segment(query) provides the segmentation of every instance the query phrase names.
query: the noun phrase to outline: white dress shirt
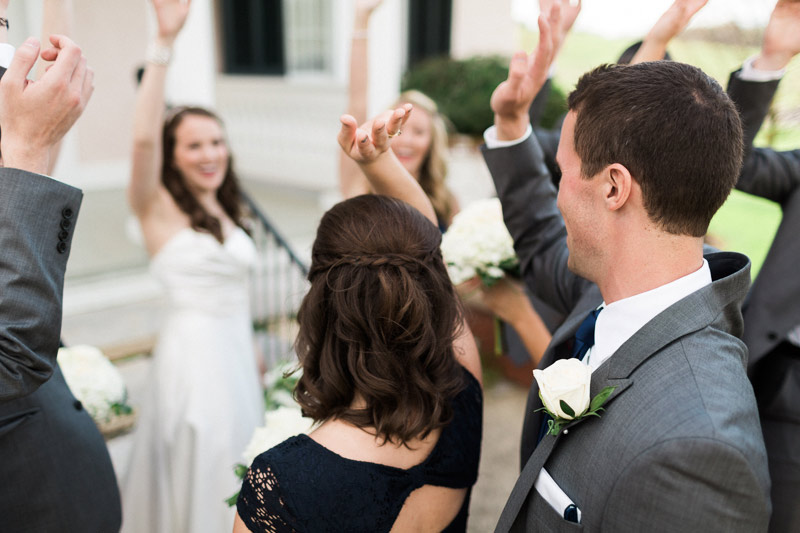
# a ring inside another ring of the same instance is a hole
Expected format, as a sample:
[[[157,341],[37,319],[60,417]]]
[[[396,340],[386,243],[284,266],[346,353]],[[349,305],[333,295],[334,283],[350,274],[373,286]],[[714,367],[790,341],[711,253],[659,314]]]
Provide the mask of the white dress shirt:
[[[654,289],[608,304],[603,303],[603,310],[597,317],[594,336],[595,344],[588,351],[584,359],[593,371],[616,352],[618,348],[657,315],[678,301],[711,283],[712,279],[708,262],[703,258],[703,264],[698,270]]]

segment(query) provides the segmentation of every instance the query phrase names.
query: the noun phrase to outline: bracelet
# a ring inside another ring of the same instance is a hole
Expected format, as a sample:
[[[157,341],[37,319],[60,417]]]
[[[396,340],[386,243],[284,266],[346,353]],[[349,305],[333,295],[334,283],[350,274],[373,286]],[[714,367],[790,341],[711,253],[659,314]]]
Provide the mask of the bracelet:
[[[146,61],[152,64],[160,66],[167,66],[171,60],[172,52],[172,47],[161,45],[154,42],[148,46],[146,57]]]
[[[357,29],[359,30],[354,30],[352,34],[352,39],[367,39],[368,37],[368,30],[366,29]]]
[[[0,17],[0,27],[5,27],[7,30],[10,29],[9,22],[7,18]]]

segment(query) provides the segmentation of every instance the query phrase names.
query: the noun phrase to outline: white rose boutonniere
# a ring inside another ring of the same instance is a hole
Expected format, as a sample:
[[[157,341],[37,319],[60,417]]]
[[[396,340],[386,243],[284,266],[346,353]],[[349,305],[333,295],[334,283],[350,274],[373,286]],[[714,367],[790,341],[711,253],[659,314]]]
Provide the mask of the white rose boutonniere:
[[[539,387],[539,396],[544,406],[537,410],[545,410],[553,419],[548,421],[548,434],[557,435],[563,426],[574,420],[588,416],[600,416],[599,411],[603,410],[602,406],[616,387],[606,387],[590,401],[590,395],[591,372],[588,366],[578,359],[572,358],[559,360],[543,370],[535,369],[533,373]]]

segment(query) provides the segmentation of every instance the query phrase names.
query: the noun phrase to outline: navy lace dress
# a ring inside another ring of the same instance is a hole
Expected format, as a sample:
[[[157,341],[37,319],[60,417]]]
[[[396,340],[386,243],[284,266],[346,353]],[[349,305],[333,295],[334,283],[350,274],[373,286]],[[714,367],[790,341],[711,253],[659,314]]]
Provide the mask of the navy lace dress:
[[[428,485],[468,490],[459,513],[444,531],[451,532],[465,532],[471,489],[477,478],[482,430],[482,391],[476,379],[464,370],[466,386],[454,400],[454,418],[443,430],[434,448],[425,461],[409,469],[402,469],[374,463],[346,459],[324,447],[305,435],[293,437],[257,456],[245,477],[237,503],[238,514],[250,531],[275,533],[288,532],[389,532],[409,494],[417,488]]]

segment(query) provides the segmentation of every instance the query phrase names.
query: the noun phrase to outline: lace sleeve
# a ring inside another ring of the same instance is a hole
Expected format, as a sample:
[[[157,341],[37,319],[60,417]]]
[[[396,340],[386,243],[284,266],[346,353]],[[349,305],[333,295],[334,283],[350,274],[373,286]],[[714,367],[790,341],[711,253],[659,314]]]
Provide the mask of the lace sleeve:
[[[237,510],[241,519],[252,533],[296,533],[294,518],[285,506],[284,500],[281,494],[278,480],[269,464],[255,462],[248,471],[244,479],[237,501]]]

